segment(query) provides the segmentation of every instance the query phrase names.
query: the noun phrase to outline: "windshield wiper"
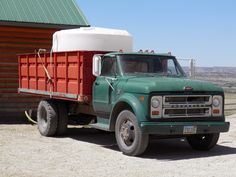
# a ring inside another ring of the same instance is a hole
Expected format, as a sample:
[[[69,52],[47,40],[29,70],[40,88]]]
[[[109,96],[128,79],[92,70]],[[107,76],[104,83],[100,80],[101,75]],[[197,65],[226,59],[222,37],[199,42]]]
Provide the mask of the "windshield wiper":
[[[145,73],[139,72],[135,72],[133,73],[139,75],[144,76],[148,76],[153,77],[156,76],[152,73]]]
[[[175,74],[163,73],[162,72],[161,76],[172,77],[183,77],[183,75],[178,75],[180,74],[177,75]]]

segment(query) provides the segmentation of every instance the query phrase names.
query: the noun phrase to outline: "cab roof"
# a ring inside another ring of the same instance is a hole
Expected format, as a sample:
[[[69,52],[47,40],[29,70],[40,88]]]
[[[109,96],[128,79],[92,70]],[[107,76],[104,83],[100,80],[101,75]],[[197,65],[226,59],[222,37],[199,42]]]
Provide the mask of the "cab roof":
[[[170,54],[172,53],[160,53],[146,52],[110,52],[112,53],[108,53],[103,56],[105,56],[124,55],[143,55],[148,56],[146,55],[155,56],[161,56],[176,57]]]

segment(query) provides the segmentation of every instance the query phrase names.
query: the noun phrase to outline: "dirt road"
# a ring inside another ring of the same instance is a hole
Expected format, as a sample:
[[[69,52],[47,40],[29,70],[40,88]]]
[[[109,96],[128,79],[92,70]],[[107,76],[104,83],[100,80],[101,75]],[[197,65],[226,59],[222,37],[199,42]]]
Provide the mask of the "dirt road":
[[[231,123],[230,132],[221,135],[218,145],[211,152],[198,152],[191,149],[185,141],[179,139],[171,140],[160,140],[152,138],[146,153],[141,157],[129,157],[124,155],[119,151],[115,141],[114,135],[110,133],[102,133],[92,129],[78,128],[70,128],[66,136],[58,138],[49,138],[40,136],[36,126],[26,125],[0,125],[0,176],[5,177],[50,177],[85,177],[89,176],[106,177],[130,177],[147,177],[151,176],[155,177],[159,176],[164,177],[180,176],[197,177],[236,177],[236,172],[236,118],[227,118]]]

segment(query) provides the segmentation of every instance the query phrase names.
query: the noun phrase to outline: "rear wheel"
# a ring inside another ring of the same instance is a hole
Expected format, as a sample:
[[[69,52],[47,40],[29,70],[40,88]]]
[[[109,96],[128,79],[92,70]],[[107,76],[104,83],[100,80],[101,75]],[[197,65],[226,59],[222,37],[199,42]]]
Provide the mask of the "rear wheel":
[[[58,113],[58,123],[56,133],[57,135],[61,135],[65,134],[65,133],[67,129],[68,121],[68,117],[67,110],[65,102],[62,101],[58,101],[57,103]]]
[[[216,145],[219,138],[219,133],[214,133],[212,134],[206,134],[200,135],[202,134],[196,135],[192,135],[188,137],[187,136],[187,140],[190,145],[193,149],[200,150],[209,150],[211,149]]]
[[[126,155],[135,156],[141,155],[146,149],[148,145],[149,141],[149,135],[147,134],[143,134],[140,129],[138,125],[136,117],[132,112],[128,110],[124,110],[119,114],[116,122],[115,129],[116,140],[120,150]]]
[[[44,100],[40,101],[37,112],[37,116],[38,128],[41,135],[46,136],[54,136],[56,133],[58,122],[58,116],[57,107],[54,101],[50,100]]]

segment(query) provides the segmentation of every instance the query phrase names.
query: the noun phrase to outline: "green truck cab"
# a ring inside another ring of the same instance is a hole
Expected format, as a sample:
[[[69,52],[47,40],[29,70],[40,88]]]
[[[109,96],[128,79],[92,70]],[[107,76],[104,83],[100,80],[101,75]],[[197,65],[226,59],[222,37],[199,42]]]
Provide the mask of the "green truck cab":
[[[165,137],[185,137],[192,148],[199,150],[209,150],[215,146],[221,132],[227,132],[229,129],[229,123],[225,122],[224,109],[224,94],[223,89],[207,82],[188,79],[182,69],[175,57],[169,54],[141,53],[126,53],[119,52],[102,55],[95,55],[93,58],[93,73],[96,77],[93,87],[93,108],[97,117],[97,122],[91,125],[95,128],[110,131],[114,131],[119,148],[124,154],[134,156],[142,154],[147,148],[149,141],[149,135],[156,135]]]

